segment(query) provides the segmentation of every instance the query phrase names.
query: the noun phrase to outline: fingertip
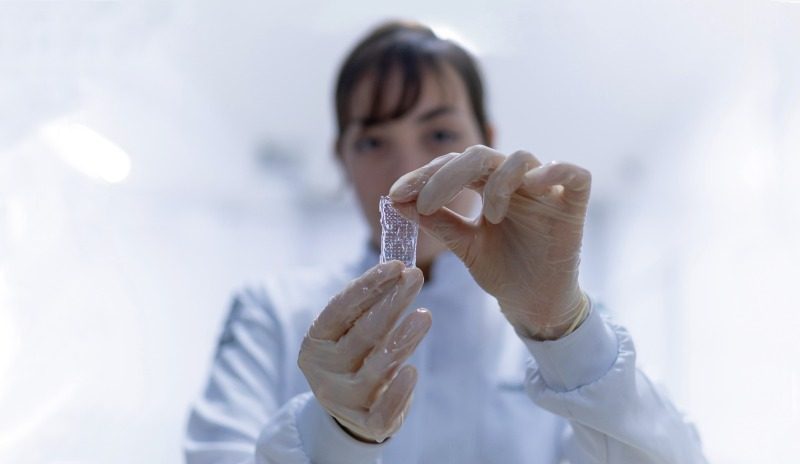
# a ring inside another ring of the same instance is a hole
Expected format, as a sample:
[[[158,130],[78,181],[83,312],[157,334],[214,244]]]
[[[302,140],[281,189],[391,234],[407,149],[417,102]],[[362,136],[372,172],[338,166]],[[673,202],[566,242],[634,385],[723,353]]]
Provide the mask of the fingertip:
[[[367,426],[372,429],[378,431],[377,441],[382,442],[394,433],[401,425],[413,395],[413,391],[417,381],[417,371],[412,365],[404,365],[390,381],[385,390],[377,400],[369,409],[369,415],[366,421]]]
[[[417,211],[420,215],[429,216],[434,214],[443,208],[459,194],[460,190],[452,190],[451,186],[445,185],[446,180],[443,180],[436,184],[429,184],[427,188],[421,190],[418,195],[416,201],[417,207]]]
[[[502,221],[503,217],[495,214],[484,214],[484,218],[490,223],[494,225],[498,224]]]
[[[404,263],[398,260],[391,260],[384,263],[378,264],[375,268],[375,272],[380,275],[385,274],[387,278],[399,276],[405,267]]]
[[[406,391],[413,388],[417,381],[418,375],[416,368],[413,365],[407,364],[400,369],[397,374],[393,382],[397,384],[397,389],[402,391]]]
[[[549,164],[540,166],[526,173],[523,178],[523,184],[526,190],[530,193],[537,196],[542,195],[548,191],[551,186],[545,182],[543,176],[545,176],[547,172],[547,167],[553,163],[547,163]]]
[[[391,187],[388,194],[389,197],[392,201],[401,203],[411,201],[417,194],[419,189],[418,187],[419,181],[417,172],[410,172],[397,179]]]
[[[409,267],[411,268],[406,268],[402,271],[402,275],[404,279],[408,280],[410,285],[416,287],[420,287],[424,281],[424,276],[422,272],[419,268],[415,267]]]
[[[416,211],[421,215],[428,216],[434,213],[438,209],[434,203],[433,199],[429,198],[429,195],[425,195],[426,191],[422,191],[417,198],[416,207],[417,205]]]
[[[431,312],[429,309],[422,307],[415,309],[415,313],[424,314],[422,315],[427,315],[428,318],[432,317]]]
[[[423,216],[429,216],[433,214],[436,210],[436,209],[432,207],[422,208],[418,207],[418,213]]]
[[[503,211],[501,206],[497,206],[492,202],[484,202],[483,217],[489,222],[493,224],[498,224],[503,218],[505,214],[505,211]]]
[[[432,325],[432,313],[428,309],[424,308],[418,308],[411,314],[415,317],[420,318],[420,324],[426,334]]]

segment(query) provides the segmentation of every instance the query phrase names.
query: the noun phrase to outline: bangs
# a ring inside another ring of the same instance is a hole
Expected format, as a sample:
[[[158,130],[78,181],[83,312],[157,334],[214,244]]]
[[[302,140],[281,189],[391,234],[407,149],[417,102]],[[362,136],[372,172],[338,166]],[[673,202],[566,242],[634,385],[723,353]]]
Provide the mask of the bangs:
[[[389,49],[372,71],[375,77],[371,84],[371,107],[362,122],[365,127],[376,125],[402,118],[416,106],[422,94],[425,76],[429,73],[439,80],[441,71],[440,64],[430,56],[416,54],[412,48],[404,50],[398,50],[398,54],[391,54]],[[392,107],[387,107],[386,99],[391,86],[396,83],[395,79],[399,79],[400,96],[396,98]],[[365,73],[363,78],[370,74]],[[353,115],[348,115],[351,119]]]
[[[352,108],[353,95],[357,87],[371,78],[369,95],[371,102],[367,114],[358,120],[366,127],[372,126],[402,118],[416,106],[422,93],[425,77],[430,74],[439,82],[442,78],[442,65],[436,56],[435,43],[423,40],[419,35],[414,35],[402,40],[396,40],[390,44],[380,44],[370,50],[363,50],[359,57],[351,62],[349,72],[343,73],[347,78],[341,80],[337,89],[337,107],[339,111],[340,133],[354,120]],[[390,88],[399,83],[400,95],[394,99],[390,108],[386,106]]]

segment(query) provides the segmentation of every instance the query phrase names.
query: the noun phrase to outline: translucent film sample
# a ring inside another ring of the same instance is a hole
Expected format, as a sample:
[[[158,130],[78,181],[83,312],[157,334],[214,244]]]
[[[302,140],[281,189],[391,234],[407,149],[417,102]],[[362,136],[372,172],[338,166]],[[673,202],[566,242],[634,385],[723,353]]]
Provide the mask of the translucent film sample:
[[[379,203],[380,215],[380,222],[382,226],[380,264],[393,260],[398,260],[404,263],[406,267],[414,267],[416,260],[416,249],[419,227],[417,222],[408,219],[398,213],[387,196],[382,196]]]

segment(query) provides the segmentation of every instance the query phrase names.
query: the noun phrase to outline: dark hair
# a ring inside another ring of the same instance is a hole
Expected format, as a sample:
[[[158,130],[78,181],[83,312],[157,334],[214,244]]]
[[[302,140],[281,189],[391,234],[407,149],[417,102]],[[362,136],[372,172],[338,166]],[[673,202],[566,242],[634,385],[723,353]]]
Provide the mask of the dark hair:
[[[431,71],[439,78],[443,72],[443,64],[449,64],[464,82],[476,120],[485,144],[489,143],[484,98],[484,89],[478,66],[472,56],[464,49],[454,42],[440,38],[428,27],[418,23],[399,21],[389,21],[378,26],[359,42],[345,59],[339,71],[335,93],[335,100],[338,129],[337,139],[342,136],[350,119],[350,104],[355,88],[366,75],[375,72],[375,78],[371,107],[364,123],[370,125],[392,120],[402,117],[415,106],[421,94],[424,72]],[[386,114],[381,114],[383,90],[388,83],[390,74],[394,70],[400,71],[402,80],[402,93],[395,108]]]

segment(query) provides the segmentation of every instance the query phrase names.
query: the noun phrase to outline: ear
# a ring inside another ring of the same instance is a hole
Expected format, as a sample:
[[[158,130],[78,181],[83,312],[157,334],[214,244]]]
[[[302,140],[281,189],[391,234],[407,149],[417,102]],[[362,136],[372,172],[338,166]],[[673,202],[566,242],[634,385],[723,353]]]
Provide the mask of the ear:
[[[484,127],[484,129],[486,136],[485,145],[488,147],[493,148],[495,139],[495,128],[493,124],[487,122]]]

